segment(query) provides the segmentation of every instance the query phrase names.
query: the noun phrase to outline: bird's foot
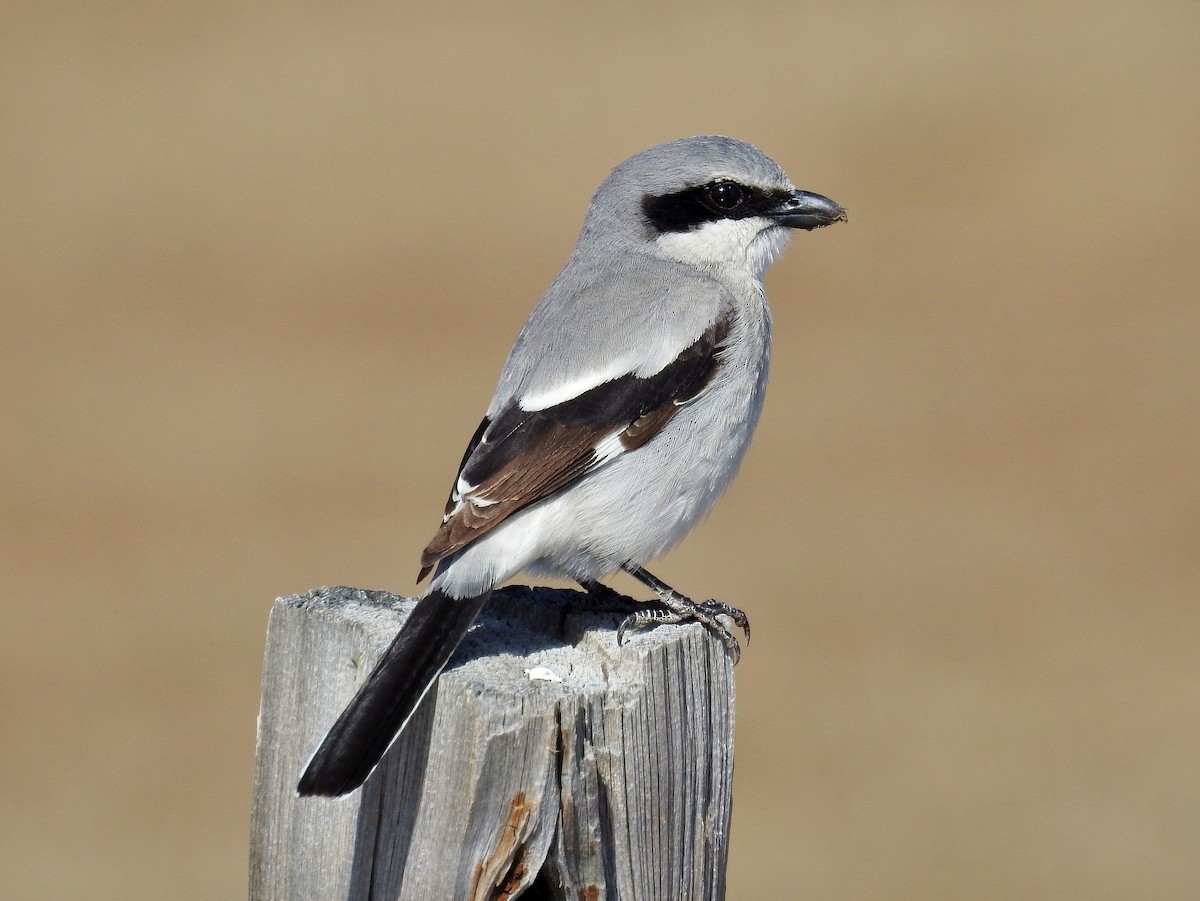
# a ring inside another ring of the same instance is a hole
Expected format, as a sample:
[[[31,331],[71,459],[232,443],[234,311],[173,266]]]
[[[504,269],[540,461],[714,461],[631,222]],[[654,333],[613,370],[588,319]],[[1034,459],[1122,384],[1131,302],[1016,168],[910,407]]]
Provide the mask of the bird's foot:
[[[750,624],[747,614],[741,609],[710,598],[698,607],[714,615],[727,617],[733,621],[735,625],[743,631],[747,645],[750,640]]]
[[[716,635],[730,651],[736,664],[741,652],[740,644],[720,618],[727,617],[742,630],[748,643],[751,636],[748,616],[740,609],[713,599],[698,604],[639,567],[628,567],[626,571],[652,589],[658,597],[657,601],[643,602],[632,600],[596,580],[580,582],[588,593],[587,601],[589,609],[627,614],[617,628],[617,642],[621,645],[628,630],[660,625],[699,622]]]
[[[715,634],[732,654],[735,663],[740,659],[741,649],[739,642],[721,620],[722,616],[727,617],[743,630],[747,641],[750,637],[749,620],[745,613],[739,609],[712,599],[702,603],[697,603],[670,588],[668,593],[660,593],[659,600],[661,604],[653,609],[642,609],[626,617],[618,627],[617,636],[618,644],[623,643],[625,632],[631,628],[636,629],[656,625],[698,622]]]

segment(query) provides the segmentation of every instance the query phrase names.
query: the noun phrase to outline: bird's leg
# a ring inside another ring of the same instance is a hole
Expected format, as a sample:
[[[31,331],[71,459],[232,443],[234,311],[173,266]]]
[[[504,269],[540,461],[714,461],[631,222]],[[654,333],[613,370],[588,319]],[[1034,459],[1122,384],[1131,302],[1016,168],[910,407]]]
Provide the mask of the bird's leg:
[[[717,617],[727,616],[744,631],[747,642],[750,637],[749,621],[745,613],[739,609],[712,599],[698,604],[680,593],[641,567],[629,565],[623,569],[654,592],[667,610],[663,611],[642,610],[626,618],[618,629],[618,642],[620,643],[627,628],[639,628],[649,625],[682,623],[692,621],[699,622],[716,634],[733,654],[735,663],[740,656],[740,646],[737,640]]]
[[[582,586],[589,596],[589,600],[597,604],[606,606],[622,597],[612,588],[596,580],[579,580],[579,584]]]
[[[747,615],[740,609],[713,599],[697,604],[642,568],[625,570],[652,589],[669,608],[672,600],[678,602],[686,611],[682,614],[687,617],[686,610],[694,607],[711,615],[719,615],[728,616],[743,631],[748,642],[750,637],[750,627]]]
[[[625,596],[614,589],[596,580],[579,580],[579,584],[587,591],[586,608],[589,612],[618,613],[628,614],[645,609],[645,603]]]

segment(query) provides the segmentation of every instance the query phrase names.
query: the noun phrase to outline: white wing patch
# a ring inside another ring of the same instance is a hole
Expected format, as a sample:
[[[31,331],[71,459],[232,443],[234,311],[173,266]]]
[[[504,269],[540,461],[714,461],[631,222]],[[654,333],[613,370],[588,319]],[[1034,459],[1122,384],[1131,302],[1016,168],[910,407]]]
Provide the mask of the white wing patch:
[[[527,412],[534,412],[547,409],[573,399],[597,386],[626,374],[629,370],[623,361],[618,360],[601,370],[571,379],[566,379],[550,387],[538,392],[534,392],[521,397],[518,403],[521,409]]]
[[[636,357],[628,356],[616,358],[602,368],[574,378],[563,377],[553,384],[540,390],[532,391],[519,398],[518,403],[521,409],[527,412],[536,412],[573,400],[591,389],[626,375],[632,375],[644,379],[654,376],[676,360],[682,351],[696,339],[694,335],[682,348],[663,343]]]
[[[621,438],[627,426],[623,426],[607,435],[595,444],[594,451],[596,458],[590,466],[589,470],[609,461],[623,453],[626,449],[622,443]]]

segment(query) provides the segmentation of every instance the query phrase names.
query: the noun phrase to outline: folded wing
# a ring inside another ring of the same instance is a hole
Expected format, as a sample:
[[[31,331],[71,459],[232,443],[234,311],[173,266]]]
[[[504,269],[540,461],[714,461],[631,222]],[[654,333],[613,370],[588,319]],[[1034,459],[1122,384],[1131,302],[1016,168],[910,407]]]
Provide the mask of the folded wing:
[[[647,443],[665,427],[681,407],[701,393],[717,373],[732,322],[728,315],[714,322],[697,340],[657,373],[643,378],[630,373],[605,381],[560,403],[534,411],[523,410],[517,397],[492,418],[484,418],[467,448],[442,523],[422,554],[419,579],[423,579],[441,559],[463,548],[518,511],[552,495],[606,463]]]

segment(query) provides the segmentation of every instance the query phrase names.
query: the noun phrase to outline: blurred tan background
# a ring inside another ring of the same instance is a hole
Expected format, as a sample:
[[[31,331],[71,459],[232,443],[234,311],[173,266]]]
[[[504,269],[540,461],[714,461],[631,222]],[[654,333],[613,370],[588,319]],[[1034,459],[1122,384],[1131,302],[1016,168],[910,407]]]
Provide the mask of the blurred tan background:
[[[729,897],[850,899],[1193,898],[1200,895],[1200,303],[1200,4],[1182,2],[481,5],[434,13],[400,4],[7,4],[0,25],[0,325],[3,627],[0,631],[0,898],[211,899],[243,896],[261,650],[273,597],[334,583],[412,592],[418,556],[517,327],[568,254],[592,190],[615,162],[662,139],[718,131],[757,143],[799,183],[848,207],[850,224],[798,237],[767,278],[777,326],[772,385],[759,435],[738,482],[710,520],[654,570],[683,589],[745,606],[756,634],[739,668],[738,761]]]

